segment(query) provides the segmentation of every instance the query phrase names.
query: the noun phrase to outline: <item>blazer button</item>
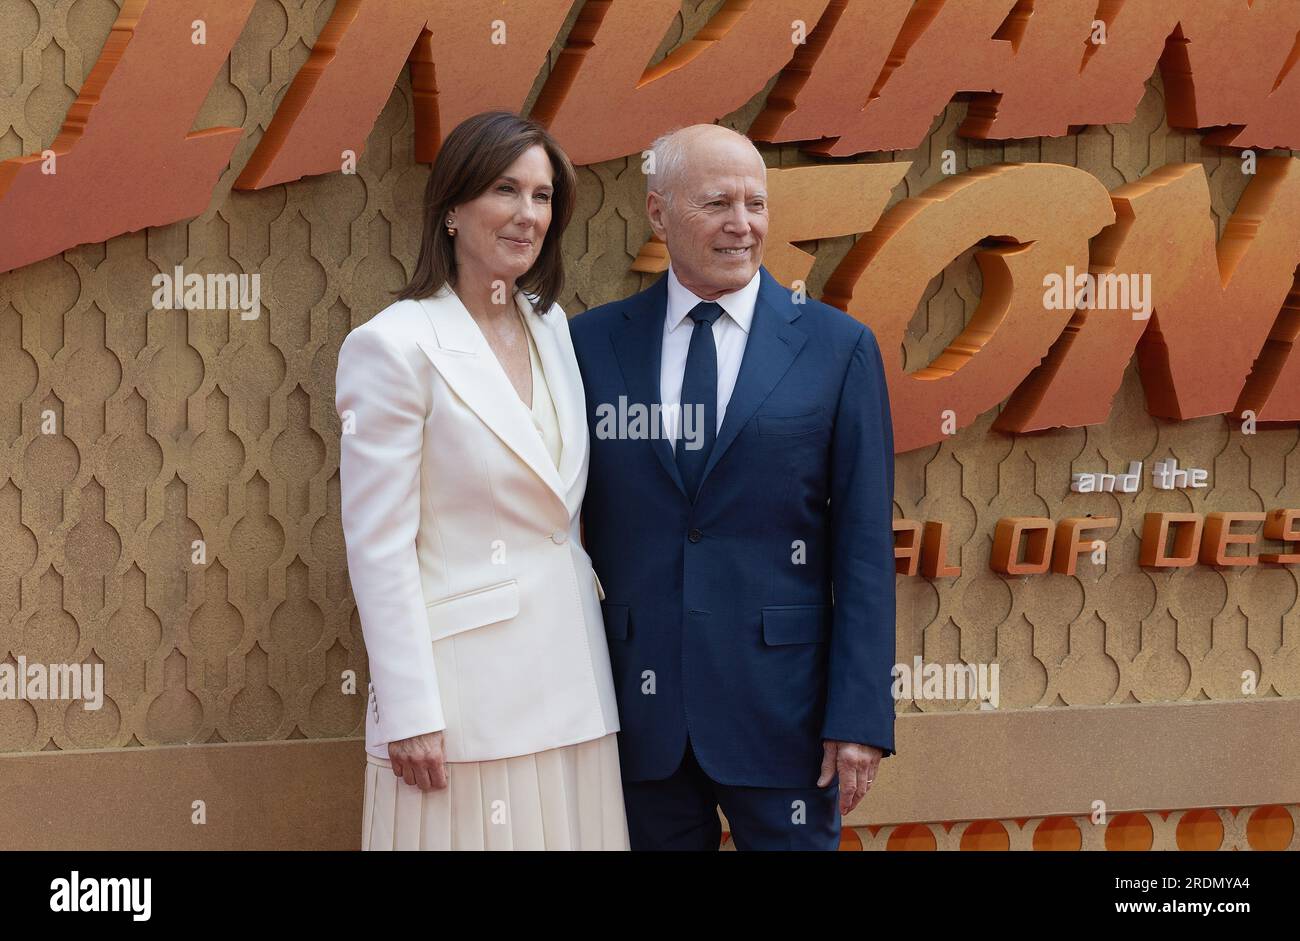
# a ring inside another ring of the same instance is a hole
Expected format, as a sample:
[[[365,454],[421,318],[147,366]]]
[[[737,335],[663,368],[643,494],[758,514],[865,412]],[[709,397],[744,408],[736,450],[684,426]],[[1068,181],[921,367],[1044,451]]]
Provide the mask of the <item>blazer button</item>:
[[[567,534],[562,531],[556,531],[550,536],[553,542],[558,545],[563,545],[567,540]]]
[[[688,534],[688,540],[693,543],[697,543],[701,541],[703,535],[701,531],[697,529],[691,529]]]

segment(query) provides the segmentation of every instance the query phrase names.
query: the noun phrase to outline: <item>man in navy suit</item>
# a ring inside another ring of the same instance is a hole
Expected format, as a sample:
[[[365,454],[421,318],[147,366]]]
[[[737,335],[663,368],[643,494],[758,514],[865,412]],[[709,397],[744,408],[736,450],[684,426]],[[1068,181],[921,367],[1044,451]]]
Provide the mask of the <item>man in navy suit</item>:
[[[620,756],[632,849],[718,849],[721,805],[738,849],[836,849],[842,821],[870,787],[881,757],[893,753],[894,706],[890,691],[895,651],[892,428],[880,351],[871,330],[836,308],[794,295],[761,267],[768,217],[765,163],[748,139],[722,127],[698,124],[656,141],[647,197],[648,219],[672,256],[668,274],[637,295],[599,307],[571,320],[571,334],[584,382],[592,441],[584,514],[585,541],[605,591],[603,609],[621,718]]]

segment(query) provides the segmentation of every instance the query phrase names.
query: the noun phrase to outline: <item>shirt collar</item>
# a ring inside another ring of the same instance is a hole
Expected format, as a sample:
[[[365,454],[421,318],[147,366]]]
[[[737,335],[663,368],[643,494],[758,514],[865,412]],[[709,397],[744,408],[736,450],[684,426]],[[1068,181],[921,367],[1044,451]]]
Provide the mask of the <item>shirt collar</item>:
[[[760,271],[756,271],[751,281],[739,290],[719,297],[715,301],[735,323],[748,334],[751,325],[760,284]],[[682,285],[670,263],[668,276],[667,330],[674,330],[702,300],[683,285]]]

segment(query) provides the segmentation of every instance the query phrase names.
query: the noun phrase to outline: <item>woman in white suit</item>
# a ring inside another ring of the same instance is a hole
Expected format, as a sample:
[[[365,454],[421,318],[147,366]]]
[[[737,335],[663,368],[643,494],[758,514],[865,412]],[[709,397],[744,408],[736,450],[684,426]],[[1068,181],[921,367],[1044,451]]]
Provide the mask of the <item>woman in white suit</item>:
[[[340,472],[343,524],[351,582],[368,652],[371,689],[367,713],[363,849],[627,849],[627,836],[615,733],[619,729],[597,579],[580,540],[579,517],[589,460],[584,395],[564,312],[555,301],[563,281],[560,239],[574,205],[576,177],[569,160],[540,125],[504,111],[468,118],[444,140],[425,192],[423,240],[412,279],[397,301],[348,334],[339,353],[336,404],[342,423]]]

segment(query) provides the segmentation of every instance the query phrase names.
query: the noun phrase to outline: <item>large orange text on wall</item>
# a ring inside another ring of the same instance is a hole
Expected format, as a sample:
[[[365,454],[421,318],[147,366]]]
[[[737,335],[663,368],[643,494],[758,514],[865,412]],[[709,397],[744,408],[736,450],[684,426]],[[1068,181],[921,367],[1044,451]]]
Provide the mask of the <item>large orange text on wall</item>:
[[[784,283],[800,284],[814,261],[796,242],[866,232],[830,277],[824,297],[873,327],[884,351],[898,451],[932,445],[1005,401],[994,428],[1015,432],[1104,422],[1130,356],[1138,356],[1149,411],[1172,420],[1226,414],[1264,422],[1300,421],[1300,368],[1294,348],[1300,329],[1300,173],[1293,158],[1249,155],[1241,164],[1251,180],[1221,239],[1217,238],[1202,166],[1175,164],[1110,192],[1083,170],[1044,164],[999,165],[957,175],[884,211],[909,164],[831,165],[772,171],[768,266]],[[532,109],[580,164],[636,154],[665,129],[728,115],[777,78],[749,133],[757,141],[801,143],[810,152],[839,156],[917,146],[955,92],[975,93],[961,134],[990,140],[1059,135],[1083,125],[1129,121],[1153,67],[1163,73],[1171,126],[1212,129],[1210,142],[1233,148],[1300,147],[1300,4],[1289,0],[960,0],[728,0],[705,28],[653,67],[645,67],[680,8],[679,0],[577,0],[578,15]],[[204,212],[245,128],[192,128],[199,109],[252,11],[254,0],[128,0],[54,143],[43,152],[0,162],[0,272],[88,243]],[[236,188],[258,189],[340,169],[360,151],[403,66],[410,63],[418,160],[430,161],[446,131],[471,113],[494,107],[521,109],[576,0],[341,0],[240,172]],[[927,365],[905,372],[900,355],[904,331],[929,281],[954,258],[978,242],[984,297],[964,331]],[[1099,278],[1150,277],[1150,310],[1043,304],[1044,281],[1071,269]],[[651,247],[639,262],[646,271],[664,263]]]

